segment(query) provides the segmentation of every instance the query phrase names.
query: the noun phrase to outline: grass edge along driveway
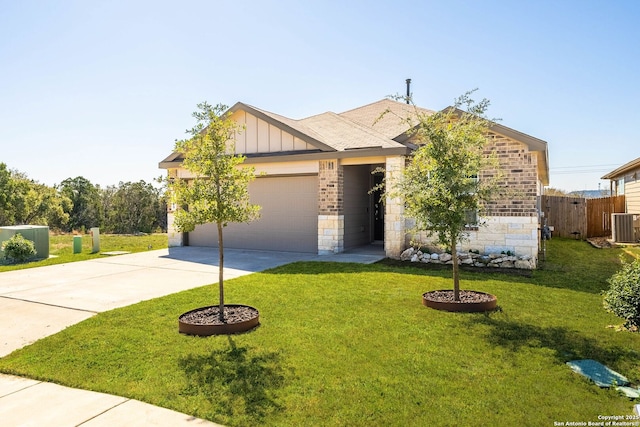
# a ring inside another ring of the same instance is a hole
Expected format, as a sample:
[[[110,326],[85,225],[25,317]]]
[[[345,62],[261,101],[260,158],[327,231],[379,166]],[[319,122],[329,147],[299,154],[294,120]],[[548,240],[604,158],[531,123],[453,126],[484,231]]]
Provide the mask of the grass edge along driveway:
[[[92,253],[92,238],[89,234],[82,235],[82,249],[80,253],[73,254],[73,234],[56,234],[50,233],[50,243],[49,241],[50,257],[47,259],[37,260],[29,262],[16,264],[4,264],[0,261],[0,272],[25,269],[51,265],[82,261],[96,258],[105,257],[104,252],[115,251],[125,251],[133,253],[151,250],[167,248],[168,244],[167,235],[163,233],[136,235],[127,235],[105,234],[100,234],[100,247],[101,251],[98,253]]]
[[[497,294],[501,311],[488,314],[466,314],[439,312],[420,305],[420,295],[426,291],[451,287],[450,272],[379,264],[297,263],[228,281],[225,290],[228,303],[250,304],[261,311],[261,326],[250,333],[228,337],[198,338],[177,334],[177,315],[199,306],[214,304],[218,295],[211,285],[103,313],[0,359],[0,371],[133,398],[228,425],[551,425],[555,421],[597,421],[597,416],[631,414],[632,402],[610,391],[600,389],[572,372],[564,363],[570,359],[595,358],[637,382],[640,378],[640,335],[616,331],[606,326],[622,322],[602,309],[600,291],[607,286],[606,280],[617,268],[619,250],[596,250],[583,242],[553,238],[548,248],[548,262],[530,278],[496,273],[462,273],[462,287]],[[640,251],[631,248],[628,256],[638,256]]]

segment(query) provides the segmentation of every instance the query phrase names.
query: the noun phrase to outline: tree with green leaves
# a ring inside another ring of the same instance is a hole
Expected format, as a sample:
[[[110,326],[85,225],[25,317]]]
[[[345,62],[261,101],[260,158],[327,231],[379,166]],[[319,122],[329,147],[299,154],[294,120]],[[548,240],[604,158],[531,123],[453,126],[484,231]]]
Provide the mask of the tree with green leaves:
[[[498,174],[483,177],[482,172],[488,168],[497,170],[497,161],[484,152],[489,143],[488,132],[492,122],[485,114],[490,102],[485,99],[476,103],[471,97],[471,91],[456,99],[454,106],[429,115],[415,109],[418,123],[415,129],[415,140],[418,145],[397,186],[388,190],[404,199],[408,214],[416,220],[416,229],[431,235],[435,234],[439,243],[452,251],[454,299],[459,302],[459,272],[456,246],[467,237],[465,231],[471,224],[470,217],[474,217],[496,193]]]
[[[65,196],[60,194],[53,188],[22,177],[18,182],[21,189],[22,189],[20,209],[16,212],[16,222],[22,224],[47,224],[50,228],[61,229],[65,227],[69,219],[68,214],[63,210],[70,205],[70,202]]]
[[[9,170],[4,163],[0,163],[0,225],[35,224],[48,225],[52,228],[60,229],[65,226],[69,218],[64,208],[70,206],[70,200],[52,188],[28,178],[26,174],[15,170]]]
[[[12,171],[8,169],[5,163],[0,163],[0,226],[15,225],[15,208],[16,184],[12,175]]]
[[[185,208],[176,210],[174,222],[176,229],[183,232],[193,231],[198,224],[215,223],[217,227],[219,262],[219,320],[224,323],[224,288],[223,284],[224,250],[223,230],[229,223],[240,222],[248,222],[258,217],[260,207],[250,203],[248,185],[255,177],[254,168],[241,166],[246,157],[235,153],[235,138],[243,129],[231,118],[227,107],[221,104],[213,106],[205,102],[197,105],[198,111],[192,113],[198,124],[188,131],[191,138],[175,142],[175,151],[183,155],[182,167],[192,174],[193,179],[185,180],[181,179],[169,180],[168,187],[174,204]]]
[[[87,179],[81,176],[74,178],[68,178],[61,182],[58,189],[60,193],[71,200],[70,210],[68,211],[69,217],[68,231],[86,229],[101,226],[103,213],[101,208],[100,193],[99,187],[93,184]]]
[[[102,204],[105,216],[104,221],[105,229],[115,233],[132,233],[139,232],[150,233],[165,225],[161,218],[166,217],[166,208],[160,190],[151,184],[142,180],[137,182],[120,182],[118,187],[111,186],[101,191]]]

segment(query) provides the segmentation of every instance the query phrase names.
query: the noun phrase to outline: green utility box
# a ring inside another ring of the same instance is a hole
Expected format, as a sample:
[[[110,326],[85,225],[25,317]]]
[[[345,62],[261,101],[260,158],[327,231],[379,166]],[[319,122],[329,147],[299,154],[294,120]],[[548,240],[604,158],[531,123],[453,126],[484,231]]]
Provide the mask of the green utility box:
[[[49,226],[25,225],[21,225],[17,226],[10,226],[0,227],[0,249],[3,242],[20,233],[24,238],[33,242],[37,253],[35,259],[45,259],[49,257]],[[0,258],[4,258],[4,251],[0,250]]]
[[[76,254],[81,253],[82,251],[82,236],[73,236],[73,253]]]

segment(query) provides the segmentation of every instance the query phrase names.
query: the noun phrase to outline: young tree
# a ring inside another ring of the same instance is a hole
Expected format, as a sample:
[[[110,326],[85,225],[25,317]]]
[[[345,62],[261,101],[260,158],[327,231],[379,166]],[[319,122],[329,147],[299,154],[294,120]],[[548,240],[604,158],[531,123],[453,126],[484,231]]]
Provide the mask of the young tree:
[[[485,203],[489,201],[497,189],[496,185],[497,173],[492,177],[482,177],[482,171],[489,167],[497,170],[497,163],[484,151],[489,141],[488,133],[491,122],[485,115],[490,102],[485,99],[477,103],[470,98],[472,92],[467,92],[455,101],[454,107],[429,115],[416,111],[418,122],[415,136],[418,146],[400,181],[395,189],[389,190],[404,198],[409,216],[415,217],[417,230],[426,231],[429,235],[436,234],[439,243],[452,251],[453,271],[454,299],[459,302],[459,272],[455,246],[466,237],[465,229],[470,225],[469,217],[482,210]]]
[[[248,184],[255,178],[254,169],[247,167],[239,167],[246,158],[235,153],[235,137],[242,129],[229,115],[227,107],[221,104],[212,106],[205,102],[197,105],[199,111],[192,113],[197,122],[196,126],[187,132],[192,136],[187,140],[176,141],[175,150],[183,155],[183,168],[191,172],[194,178],[189,180],[176,179],[167,183],[173,202],[185,209],[178,209],[175,215],[175,228],[181,231],[193,231],[196,225],[214,222],[217,226],[219,261],[219,320],[224,322],[224,289],[223,285],[224,249],[223,230],[230,222],[248,222],[258,217],[260,207],[249,202]]]

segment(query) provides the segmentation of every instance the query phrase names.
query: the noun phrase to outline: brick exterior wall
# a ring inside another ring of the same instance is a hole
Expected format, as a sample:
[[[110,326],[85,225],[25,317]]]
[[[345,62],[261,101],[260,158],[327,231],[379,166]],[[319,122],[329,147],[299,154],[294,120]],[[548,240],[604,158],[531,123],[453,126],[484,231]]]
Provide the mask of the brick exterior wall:
[[[525,144],[497,135],[491,134],[492,141],[485,151],[486,155],[493,155],[497,158],[499,171],[492,170],[484,171],[480,174],[480,180],[493,177],[497,174],[501,175],[500,182],[504,183],[506,191],[504,198],[496,200],[486,205],[486,216],[538,216],[537,205],[538,188],[537,169],[537,157],[528,150]]]
[[[343,167],[337,159],[333,160],[323,160],[319,161],[318,183],[318,254],[327,254],[344,252],[344,174]]]
[[[481,224],[478,228],[467,232],[467,239],[456,248],[461,251],[478,250],[483,253],[499,253],[503,251],[510,251],[520,256],[530,256],[533,266],[537,265],[539,238],[537,200],[539,185],[537,173],[537,157],[529,151],[526,145],[499,135],[491,134],[491,142],[485,151],[485,155],[494,155],[498,163],[498,170],[487,170],[480,173],[480,179],[488,179],[499,174],[501,187],[505,189],[504,196],[484,206],[486,210],[479,219]],[[435,236],[429,237],[426,233],[422,232],[417,234],[407,233],[403,242],[405,248],[416,242],[429,245],[436,241]],[[415,226],[415,220],[407,217],[405,225],[408,232]]]
[[[318,194],[318,203],[319,201],[318,211],[319,215],[342,215],[344,210],[343,203],[343,184],[344,176],[343,167],[336,158],[336,160],[323,160],[319,161],[319,166],[318,181],[319,185]]]

